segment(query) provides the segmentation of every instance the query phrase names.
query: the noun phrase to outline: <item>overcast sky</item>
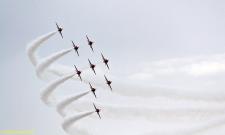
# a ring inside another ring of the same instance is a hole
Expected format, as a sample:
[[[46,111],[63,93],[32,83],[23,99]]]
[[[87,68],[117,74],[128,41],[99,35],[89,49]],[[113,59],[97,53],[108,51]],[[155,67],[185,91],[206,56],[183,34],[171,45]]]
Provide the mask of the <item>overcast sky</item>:
[[[28,60],[25,51],[27,43],[39,36],[48,32],[55,30],[55,21],[64,27],[63,33],[65,38],[62,40],[59,35],[54,36],[48,43],[49,45],[41,49],[41,55],[47,55],[51,52],[65,48],[71,47],[70,39],[81,46],[82,55],[88,55],[89,51],[86,45],[85,34],[88,34],[95,42],[96,48],[110,58],[113,73],[125,75],[129,75],[129,73],[136,73],[129,76],[132,79],[136,78],[140,79],[147,78],[157,85],[177,87],[189,87],[192,89],[216,88],[219,92],[225,88],[223,83],[225,68],[224,64],[225,54],[225,0],[126,0],[68,0],[64,1],[58,0],[0,0],[0,8],[1,25],[0,35],[0,44],[1,70],[0,83],[1,95],[0,106],[4,107],[0,109],[1,129],[36,129],[39,134],[65,134],[61,129],[59,124],[61,120],[57,114],[42,104],[39,98],[39,90],[44,84],[36,78],[33,68]],[[74,64],[73,59],[74,55],[70,55],[62,62],[70,65]],[[85,63],[83,59],[77,61],[81,66]],[[167,82],[169,77],[174,77],[174,81]],[[43,119],[47,121],[42,125],[39,124]],[[206,85],[204,81],[211,82],[210,85]],[[33,114],[35,117],[26,114]],[[193,82],[187,83],[194,79]],[[171,62],[171,59],[176,60]]]

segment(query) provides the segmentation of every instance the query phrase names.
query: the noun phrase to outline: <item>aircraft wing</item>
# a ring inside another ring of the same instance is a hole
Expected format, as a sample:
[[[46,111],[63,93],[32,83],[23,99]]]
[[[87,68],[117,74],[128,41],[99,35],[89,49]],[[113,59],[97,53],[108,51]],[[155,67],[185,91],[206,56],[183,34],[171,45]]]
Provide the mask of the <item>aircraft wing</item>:
[[[107,82],[108,80],[104,74],[104,77]]]
[[[93,53],[94,51],[94,50],[91,44],[90,47],[92,51]]]
[[[81,81],[82,81],[82,79],[80,75],[78,75]]]
[[[75,50],[78,56],[79,56],[79,54],[78,50]]]
[[[90,41],[87,35],[86,36],[88,43]]]
[[[93,67],[92,69],[93,71],[96,76],[96,74],[95,69]]]
[[[63,38],[62,32],[61,31],[59,32],[62,38]]]
[[[105,59],[102,53],[101,54],[103,61]]]
[[[97,97],[95,92],[94,91],[93,93],[95,97],[96,99]]]
[[[59,27],[57,23],[56,24],[58,30],[59,28]]]
[[[89,81],[89,85],[91,89],[92,87],[92,86]]]
[[[109,67],[107,63],[106,64],[106,65],[109,70]]]
[[[75,47],[75,43],[72,41],[71,41],[74,47]]]
[[[92,64],[90,60],[88,59],[90,67],[91,65]]]
[[[112,92],[112,88],[110,84],[109,86]]]
[[[77,72],[79,70],[77,68],[74,64],[74,66]]]
[[[95,109],[96,111],[97,109],[94,103],[93,104],[93,105]]]
[[[98,111],[97,113],[98,115],[101,120],[101,117]]]

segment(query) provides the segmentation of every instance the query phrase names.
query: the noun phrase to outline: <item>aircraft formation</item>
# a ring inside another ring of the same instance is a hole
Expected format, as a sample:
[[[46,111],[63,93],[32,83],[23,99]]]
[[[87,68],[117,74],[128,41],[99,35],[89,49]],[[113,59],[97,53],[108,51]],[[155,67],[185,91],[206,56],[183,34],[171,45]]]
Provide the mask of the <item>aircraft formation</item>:
[[[86,34],[86,37],[87,43],[93,53],[94,53],[94,49],[93,47],[94,41],[90,40],[88,36]],[[75,42],[71,40],[73,48],[77,56],[80,56],[79,51],[79,46],[74,43]],[[102,62],[104,63],[108,70],[110,70],[109,65],[108,66],[109,59],[105,58],[103,54],[101,52]],[[82,75],[81,77],[82,71],[78,69],[79,68],[75,65],[74,64],[75,72],[79,78],[81,82],[82,80]],[[95,75],[96,75],[96,70],[95,72],[96,65],[91,62],[89,58],[88,60],[89,64],[89,66]],[[105,81],[106,85],[110,88],[111,92],[112,90],[111,84],[113,82],[107,78],[105,74],[104,76]],[[92,92],[95,98],[97,98],[96,94],[95,91],[96,93],[96,88],[93,87],[89,81],[89,83],[90,91]],[[56,23],[57,30],[59,33],[62,39],[63,39],[63,32],[62,34],[63,28],[61,27]],[[93,106],[95,110],[95,111],[101,120],[100,112],[101,110],[99,108],[98,109],[94,103],[93,102]]]

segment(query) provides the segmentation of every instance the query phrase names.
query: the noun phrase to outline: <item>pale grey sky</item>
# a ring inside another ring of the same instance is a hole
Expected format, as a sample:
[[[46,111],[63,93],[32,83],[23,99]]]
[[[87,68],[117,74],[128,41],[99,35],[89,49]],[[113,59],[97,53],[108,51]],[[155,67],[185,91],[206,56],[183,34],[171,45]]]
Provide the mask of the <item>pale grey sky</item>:
[[[1,28],[0,32],[1,40],[0,39],[1,74],[0,78],[1,82],[0,106],[4,106],[0,111],[1,126],[0,129],[14,129],[18,128],[27,129],[33,128],[38,130],[38,134],[64,134],[63,130],[52,130],[52,128],[61,128],[58,123],[62,120],[57,114],[42,104],[39,98],[39,90],[44,84],[37,79],[25,53],[25,48],[28,42],[41,35],[55,29],[55,20],[64,27],[65,40],[61,40],[59,35],[54,36],[47,44],[49,45],[41,49],[41,54],[46,55],[57,50],[70,47],[70,40],[73,40],[84,48],[81,55],[88,55],[85,38],[86,33],[96,42],[96,47],[101,50],[110,58],[113,69],[112,73],[123,74],[127,74],[131,72],[140,72],[140,67],[139,63],[145,63],[151,61],[157,61],[163,59],[215,55],[220,54],[224,54],[225,50],[225,0],[219,0],[131,0],[69,0],[65,1],[55,0],[24,0],[20,1],[16,0],[0,0],[0,13],[1,19],[0,24]],[[70,60],[75,55],[71,55],[62,62],[73,65],[75,63]],[[223,88],[222,81],[224,77],[218,76],[214,77],[214,82],[217,78],[221,89]],[[151,72],[143,68],[142,73]],[[44,124],[40,125],[41,120],[47,120]],[[188,77],[184,76],[183,79],[192,80]],[[79,62],[84,64],[83,60],[78,60]],[[166,84],[165,80],[160,80]],[[155,81],[156,85],[160,82]],[[133,63],[135,67],[131,67]],[[157,65],[156,67],[162,67]],[[35,117],[29,114],[35,115]]]

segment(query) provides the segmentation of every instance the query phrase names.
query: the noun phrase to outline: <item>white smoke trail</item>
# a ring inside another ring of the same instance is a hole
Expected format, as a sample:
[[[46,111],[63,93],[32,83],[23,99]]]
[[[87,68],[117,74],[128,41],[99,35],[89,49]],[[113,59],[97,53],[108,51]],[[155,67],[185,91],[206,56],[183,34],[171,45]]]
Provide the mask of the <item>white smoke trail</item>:
[[[43,58],[41,63],[40,60],[37,54],[36,55],[38,47],[45,41],[54,35],[57,32],[51,32],[49,33],[44,35],[36,39],[29,44],[28,45],[26,51],[27,49],[27,54],[31,62],[36,68],[36,70],[38,77],[41,77],[41,74],[54,62],[58,59],[71,51],[73,49],[69,49],[58,52],[44,59]],[[48,105],[50,105],[50,103],[48,100],[48,99],[51,94],[55,89],[57,87],[64,82],[70,78],[71,78],[75,75],[74,74],[70,74],[68,75],[64,74],[63,76],[56,80],[55,80],[48,84],[48,86],[44,88],[43,92],[41,95],[41,97],[42,101]],[[70,121],[72,122],[80,119],[93,113],[94,112],[87,112],[73,117],[72,119],[66,119],[64,122],[63,126],[66,130],[67,124],[68,126],[70,125]]]
[[[208,131],[213,129],[224,125],[225,123],[225,119],[224,114],[222,117],[215,119],[209,121],[204,123],[204,124],[199,125],[193,128],[190,128],[186,130],[182,131],[172,132],[172,133],[170,132],[165,133],[168,135],[199,135],[203,133],[203,134]],[[155,133],[153,134],[156,135],[164,135],[166,134],[163,132],[157,132],[159,133]],[[153,133],[144,133],[146,134],[141,134],[144,135],[152,135]]]
[[[70,96],[69,96],[64,99],[59,103],[58,102],[56,109],[57,107],[57,112],[62,116],[63,116],[64,118],[65,114],[63,111],[67,106],[76,100],[77,100],[82,97],[88,94],[90,91],[86,91],[88,92],[84,92]]]
[[[49,101],[49,98],[52,93],[59,85],[63,83],[67,80],[71,78],[75,75],[75,73],[71,73],[71,74],[66,75],[59,78],[55,80],[54,80],[47,85],[47,86],[43,88],[41,95],[41,99],[45,104],[49,106],[51,105],[51,101]]]
[[[141,90],[139,85],[138,88],[134,86],[130,87],[130,83],[129,85],[123,85],[126,83],[120,84],[121,80],[116,79],[116,77],[114,77],[113,84],[116,90],[116,92],[122,95],[129,96],[137,96],[137,91],[142,97],[146,96],[148,97],[150,96],[157,95],[157,93],[163,94],[166,95],[165,93],[167,93],[167,95],[174,95],[171,90],[168,94],[166,91],[161,91],[157,88],[142,88]],[[42,36],[34,41],[29,45],[28,46],[27,52],[30,59],[35,66],[38,60],[38,59],[35,54],[36,51],[39,46],[45,41],[55,34],[57,32],[52,32],[43,36]],[[57,52],[48,57],[44,59],[43,59],[41,63],[37,65],[36,71],[38,76],[41,77],[41,73],[51,64],[61,57],[68,53],[73,49],[71,48],[72,49],[68,49]],[[105,89],[108,89],[107,86],[103,85],[101,84],[103,83],[91,82],[93,83],[97,86],[99,86]],[[63,71],[58,71],[57,73],[57,67],[54,67],[53,69],[53,74],[54,72],[57,76],[58,74]],[[87,83],[91,81],[92,80],[85,81],[85,80],[83,81]],[[153,89],[158,89],[156,90]],[[118,85],[120,86],[117,86]]]
[[[36,70],[37,76],[41,78],[41,73],[49,66],[54,62],[65,55],[73,50],[73,48],[69,48],[71,49],[64,49],[58,52],[54,53],[51,55],[43,59],[42,60],[37,66]]]
[[[73,124],[79,120],[88,116],[94,113],[96,111],[89,111],[87,112],[82,112],[78,114],[76,114],[72,116],[70,116],[66,118],[65,119],[62,124],[63,129],[68,132],[69,127]]]
[[[171,89],[162,88],[156,87],[144,87],[140,88],[140,85],[135,85],[135,83],[133,83],[125,82],[117,77],[113,77],[113,89],[115,89],[115,92],[121,95],[128,96],[135,96],[144,97],[148,98],[154,96],[163,96],[177,98],[182,98],[196,100],[225,100],[224,96],[218,95],[212,96],[214,95],[209,94],[195,93],[187,92]],[[28,50],[27,48],[28,55],[32,63],[35,65],[34,63],[37,63],[38,60],[36,56],[35,58],[35,54],[37,47],[39,47],[41,43],[42,43],[56,33],[57,32],[52,32],[50,33],[45,35],[35,40],[30,44],[28,46]],[[40,78],[40,73],[48,67],[51,63],[55,61],[53,58],[50,63],[45,60],[40,64],[38,65],[37,70],[37,74]],[[54,67],[52,73],[54,73],[61,76],[66,74],[59,74],[63,72],[62,71],[57,69],[57,67]],[[101,84],[103,83],[98,83],[92,82],[92,83],[105,89],[108,87],[104,85]],[[89,80],[85,82],[89,82]],[[54,56],[57,57],[59,56]]]
[[[183,99],[187,100],[204,101],[210,102],[208,101],[225,101],[225,97],[223,94],[219,94],[205,93],[204,94],[200,92],[194,91],[196,92],[189,91],[185,91],[177,89],[168,88],[153,86],[141,85],[137,83],[133,82],[125,81],[120,78],[116,77],[111,77],[113,81],[112,86],[115,90],[115,92],[119,93],[121,95],[125,96],[140,97],[144,98],[155,97],[166,97],[174,99]]]
[[[40,47],[40,45],[51,37],[55,34],[56,34],[56,31],[52,31],[54,32],[51,32],[42,36],[39,37],[30,43],[28,45],[26,49],[27,53],[28,56],[32,64],[35,66],[37,65],[39,58],[38,60],[38,55],[36,55],[36,50],[37,52],[38,47]]]
[[[185,131],[187,132],[183,135],[196,135],[200,133],[202,133],[215,128],[220,126],[225,125],[225,116],[223,115],[224,116],[210,121],[200,126],[194,128],[188,131]]]
[[[129,119],[135,116],[136,117],[141,117],[145,119],[153,120],[162,119],[162,118],[166,119],[170,119],[177,120],[185,117],[186,118],[192,118],[192,120],[201,118],[202,119],[206,118],[207,119],[214,116],[215,115],[220,116],[218,115],[223,115],[225,112],[225,108],[223,108],[224,105],[211,106],[207,106],[202,104],[198,104],[190,106],[186,108],[182,106],[172,107],[164,106],[160,106],[156,107],[148,106],[147,103],[142,105],[137,105],[129,104],[131,105],[125,104],[116,104],[104,103],[95,101],[95,103],[102,107],[102,113],[103,113],[105,117],[118,119],[119,118],[127,118]],[[86,99],[82,99],[84,100],[77,102],[70,107],[70,113],[74,111],[87,110],[90,103],[90,101]]]
[[[144,98],[155,97],[167,97],[175,99],[185,99],[199,101],[208,101],[206,102],[213,101],[225,101],[225,98],[223,94],[222,95],[218,94],[217,95],[209,93],[203,93],[205,94],[195,92],[178,90],[179,89],[172,89],[160,87],[142,86],[134,82],[124,81],[127,80],[126,78],[122,79],[118,77],[114,76],[110,76],[110,79],[113,80],[112,85],[114,94],[115,93],[123,96],[138,97]],[[87,78],[84,78],[84,82],[86,83],[90,82],[96,86],[100,87],[104,89],[109,89],[107,85],[103,82],[105,82],[104,78],[100,78],[100,76],[97,76],[95,77],[97,81],[94,81]],[[67,72],[65,70],[56,66],[55,66],[51,68],[52,73],[53,73],[58,76],[60,76],[65,75],[63,74]]]
[[[138,97],[143,98],[143,97],[147,98],[155,96],[161,96],[173,98],[184,98],[190,100],[190,99],[199,100],[203,100],[207,102],[209,102],[209,100],[224,100],[225,98],[223,96],[219,95],[213,96],[215,95],[199,94],[193,93],[180,91],[171,89],[167,89],[155,87],[140,87],[140,85],[136,84],[126,81],[121,81],[121,78],[115,77],[111,77],[109,78],[113,80],[113,85],[112,85],[115,92],[124,96]],[[46,40],[55,34],[56,33],[52,32],[41,37],[30,44],[29,45],[27,49],[27,53],[32,64],[35,66],[37,65],[37,75],[41,75],[45,70],[51,71],[51,69],[54,69],[54,72],[58,74],[55,75],[61,76],[65,76],[61,78],[61,79],[65,77],[66,71],[58,70],[57,68],[59,67],[48,67],[56,60],[61,57],[62,56],[55,56],[57,59],[53,60],[50,59],[54,54],[50,56],[45,59],[40,63],[38,62],[40,61],[35,53],[36,53],[38,47]],[[135,107],[130,108],[130,107],[116,105],[116,106],[109,104],[108,106],[109,108],[105,110],[109,112],[105,113],[111,115],[111,116],[116,117],[120,116],[120,113],[125,115],[127,112],[127,114],[131,114],[133,116],[142,115],[144,116],[148,114],[146,114],[141,112],[141,111],[145,111],[144,108],[141,110],[141,108]],[[48,99],[56,87],[63,83],[65,81],[61,80],[61,81],[57,79],[59,81],[54,83],[52,81],[46,88],[45,86],[44,92],[46,90],[47,91],[42,94],[44,100],[42,101],[47,101],[46,103],[48,104]],[[76,115],[65,120],[62,126],[66,131],[70,125],[74,122],[84,117],[89,115],[90,112],[84,114]],[[213,122],[209,122],[210,124],[204,128],[192,130],[186,133],[193,133],[209,129],[209,128],[214,127],[212,124],[217,126],[223,124],[225,121],[221,120],[222,121]],[[165,114],[168,114],[181,111],[183,115],[188,114],[189,110],[179,110],[179,108],[175,108],[174,110],[170,109],[166,110],[162,109],[158,111],[158,110],[155,111],[156,113],[160,113],[165,112]],[[102,81],[96,81],[98,85],[102,87],[102,88],[106,88],[107,86],[106,85],[102,86]],[[220,112],[224,111],[222,107],[221,110],[211,110],[217,112],[221,113]],[[119,112],[119,108],[116,113],[116,107],[121,107],[121,112]],[[201,110],[190,110],[193,111],[199,112],[202,114]],[[155,110],[148,110],[149,113],[154,112],[154,111]],[[211,112],[210,108],[209,110],[204,110],[207,112]],[[138,113],[134,110],[140,109]],[[50,89],[48,92],[46,89]],[[108,104],[102,104],[103,106]],[[154,116],[155,114],[151,115]]]

